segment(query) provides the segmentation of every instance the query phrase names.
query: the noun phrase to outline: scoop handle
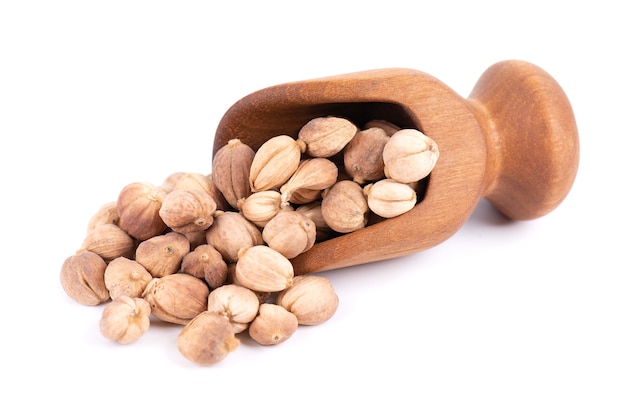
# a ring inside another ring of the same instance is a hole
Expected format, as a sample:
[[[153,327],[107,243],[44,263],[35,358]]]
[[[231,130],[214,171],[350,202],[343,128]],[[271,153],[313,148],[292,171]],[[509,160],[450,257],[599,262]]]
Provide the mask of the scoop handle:
[[[488,147],[487,176],[484,197],[506,216],[515,220],[529,220],[545,215],[558,206],[570,191],[578,168],[579,158],[579,137],[572,107],[561,86],[546,72],[533,64],[522,61],[511,60],[497,63],[488,68],[479,79],[467,100],[485,135]]]

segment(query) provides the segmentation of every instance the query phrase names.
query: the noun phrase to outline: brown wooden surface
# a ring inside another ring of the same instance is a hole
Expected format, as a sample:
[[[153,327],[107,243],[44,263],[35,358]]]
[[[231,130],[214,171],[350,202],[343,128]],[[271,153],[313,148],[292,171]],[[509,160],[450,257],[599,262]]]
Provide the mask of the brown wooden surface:
[[[237,138],[255,148],[274,135],[287,134],[296,137],[301,126],[314,117],[332,115],[345,116],[360,126],[371,119],[384,119],[403,127],[417,128],[436,141],[440,150],[440,158],[430,176],[424,199],[408,213],[315,245],[312,249],[292,260],[297,274],[331,269],[396,257],[427,249],[448,239],[465,223],[483,197],[510,219],[532,219],[550,212],[563,200],[571,188],[578,166],[578,136],[573,113],[567,97],[554,79],[537,66],[522,61],[504,61],[489,68],[478,81],[469,98],[461,97],[438,79],[419,71],[408,69],[381,69],[284,84],[257,91],[239,100],[224,115],[216,131],[213,149],[214,153],[230,139]]]

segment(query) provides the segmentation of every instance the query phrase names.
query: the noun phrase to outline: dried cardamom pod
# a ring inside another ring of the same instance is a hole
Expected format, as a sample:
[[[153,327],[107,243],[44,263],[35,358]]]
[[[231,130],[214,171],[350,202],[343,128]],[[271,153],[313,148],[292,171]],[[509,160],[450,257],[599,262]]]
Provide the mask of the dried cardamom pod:
[[[63,288],[68,296],[77,302],[84,305],[93,306],[98,305],[109,300],[109,292],[104,281],[104,273],[107,266],[106,262],[98,254],[88,251],[83,251],[68,257],[63,263],[60,272],[60,281]]]
[[[173,179],[174,183],[173,184],[172,190],[176,189],[181,190],[194,190],[198,189],[203,190],[208,193],[210,186],[209,181],[209,176],[200,173],[192,172],[183,172]]]
[[[352,180],[343,180],[338,182],[329,189],[324,192],[322,196],[321,209],[322,215],[327,225],[336,232],[347,233],[355,231],[364,227],[367,223],[369,209],[366,198],[360,185]]]
[[[191,320],[188,324],[184,326],[177,338],[177,347],[182,356],[195,363],[200,365],[207,366],[217,363],[222,360],[230,353],[236,350],[240,344],[240,340],[236,338],[232,325],[227,318],[219,314],[212,312],[204,311]]]
[[[310,202],[316,199],[323,190],[331,186],[337,181],[338,169],[335,163],[326,158],[318,157],[302,160],[296,170],[286,183],[280,187],[280,191],[283,201],[301,204]],[[292,201],[293,197],[299,191],[310,191],[313,196],[311,200],[303,201],[302,194],[296,196],[296,202]]]
[[[292,286],[280,292],[277,296],[276,303],[296,315],[299,325],[317,325],[331,318],[335,313],[338,307],[339,299],[330,281],[325,277],[313,275],[301,275],[294,278]]]
[[[247,329],[249,323],[253,321],[257,315],[260,303],[256,293],[248,288],[235,284],[227,284],[217,288],[209,294],[207,308],[208,311],[217,313],[227,317],[233,326],[235,333],[239,333]]]
[[[250,175],[249,179],[251,190],[254,192],[279,188],[283,184],[289,179],[299,166],[301,155],[304,150],[303,145],[287,135],[280,135],[271,138],[262,144],[256,152],[250,170]]]
[[[306,143],[306,153],[314,157],[331,157],[339,153],[352,139],[358,131],[358,127],[349,120],[341,117],[331,116],[313,118],[301,128],[298,134],[298,140]]]
[[[119,226],[131,236],[140,240],[144,240],[162,233],[167,227],[159,215],[159,211],[168,191],[162,187],[158,187],[146,182],[135,182],[124,187],[120,193],[117,200],[117,209],[119,216]]]
[[[293,267],[290,261],[280,253],[265,245],[257,245],[249,248],[244,248],[240,251],[235,268],[235,283],[257,292],[275,292],[280,291],[291,286],[293,281],[294,273]]]
[[[323,192],[323,190],[309,189],[300,188],[300,189],[295,190],[289,194],[289,201],[284,200],[284,196],[283,195],[284,204],[291,204],[298,205],[310,203],[316,201],[320,199]]]
[[[213,216],[217,207],[216,203],[209,193],[204,190],[199,189],[175,189],[166,196],[159,211],[159,215],[166,225],[174,231],[185,234],[193,232],[204,231],[213,223]]]
[[[360,184],[379,180],[385,177],[383,157],[383,150],[389,139],[389,137],[382,128],[373,127],[358,132],[355,136],[346,146],[343,154],[344,166],[347,173],[353,180]]]
[[[292,209],[290,206],[283,203],[281,193],[275,190],[267,190],[253,193],[245,199],[240,200],[238,207],[241,214],[247,219],[259,227],[264,227],[267,222],[283,209]]]
[[[391,218],[409,211],[415,206],[417,199],[415,191],[410,185],[390,179],[384,179],[374,183],[370,183],[363,188],[370,210],[376,214],[384,218]]]
[[[117,211],[117,202],[109,202],[109,203],[102,205],[96,213],[92,217],[89,221],[87,229],[87,233],[89,233],[97,226],[103,224],[114,224],[119,226],[119,215]]]
[[[175,232],[170,232],[165,234],[156,236],[142,242],[138,245],[135,254],[135,260],[145,267],[153,277],[161,277],[178,272],[183,258],[190,250],[190,244],[188,239],[182,234]]]
[[[215,289],[221,286],[226,282],[227,276],[227,265],[222,256],[214,247],[208,244],[204,244],[198,246],[192,251],[185,255],[181,263],[180,271],[205,280],[211,289]]]
[[[186,324],[196,316],[207,309],[207,302],[209,294],[209,289],[207,285],[203,280],[188,274],[180,273],[176,273],[158,278],[154,278],[146,287],[142,296],[151,306],[152,314],[156,317],[164,321],[177,324]]]
[[[269,247],[277,251],[287,258],[290,259],[308,250],[314,245],[316,237],[316,230],[315,223],[309,218],[300,212],[294,211],[282,211],[269,221],[263,229],[262,234],[263,239]]]
[[[136,297],[140,297],[148,283],[153,279],[152,275],[139,262],[123,257],[119,257],[109,262],[104,273],[104,279],[106,287],[109,291],[110,297],[114,300],[122,296]]]
[[[439,154],[439,150],[437,144],[432,139],[415,129],[401,129],[391,136],[383,151],[383,158],[385,166],[385,173],[387,177],[402,183],[410,183],[418,181],[428,176],[438,160]]]
[[[150,317],[151,309],[149,303],[142,298],[123,295],[114,300],[104,308],[99,324],[100,331],[104,337],[122,344],[128,344],[137,340],[146,333],[150,325]]]
[[[258,343],[266,346],[279,344],[287,340],[294,334],[298,327],[298,320],[295,315],[279,305],[268,303],[261,303],[258,315],[249,326],[249,334],[252,339]]]
[[[212,163],[212,178],[215,185],[220,191],[226,200],[232,208],[236,208],[239,200],[246,197],[251,193],[249,181],[250,168],[255,155],[254,151],[249,145],[245,144],[238,139],[231,139],[223,147],[216,151]]]
[[[82,244],[81,250],[91,251],[102,257],[104,261],[108,262],[118,257],[123,257],[132,258],[136,247],[136,241],[130,235],[115,224],[100,224],[87,234]]]
[[[389,136],[393,135],[396,131],[400,130],[400,127],[393,123],[385,120],[378,119],[372,120],[366,123],[363,127],[363,129],[368,129],[374,127],[380,128],[384,130],[388,137]]]
[[[226,210],[231,208],[228,202],[224,197],[222,193],[215,184],[212,173],[207,175],[193,172],[181,173],[173,174],[169,177],[173,177],[168,181],[172,182],[170,191],[175,190],[195,190],[197,189],[202,190],[210,195],[215,202],[218,210]]]
[[[214,214],[214,224],[206,231],[206,240],[208,244],[213,246],[222,256],[226,262],[237,262],[240,249],[262,244],[263,242],[261,231],[251,222],[246,219],[240,212],[228,211],[224,212],[218,211]]]

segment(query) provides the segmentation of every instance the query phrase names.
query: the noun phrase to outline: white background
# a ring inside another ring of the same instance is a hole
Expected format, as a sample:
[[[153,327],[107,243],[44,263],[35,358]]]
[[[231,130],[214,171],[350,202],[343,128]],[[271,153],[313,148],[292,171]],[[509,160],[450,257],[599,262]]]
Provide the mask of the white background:
[[[5,1],[0,4],[0,136],[2,140],[2,262],[1,294],[0,417],[26,417],[38,412],[68,417],[99,416],[304,416],[469,417],[626,417],[626,275],[624,267],[624,114],[625,80],[623,14],[610,1],[578,2],[402,2],[389,0],[381,2],[318,2],[82,1]],[[377,68],[406,67],[426,71],[466,97],[485,68],[503,59],[523,59],[542,67],[562,85],[575,109],[582,155],[576,182],[566,200],[552,213],[533,221],[509,223],[484,202],[456,235],[431,250],[394,260],[328,272],[341,301],[337,314],[324,325],[301,329],[281,347],[259,347],[245,338],[239,349],[214,367],[199,367],[182,358],[174,346],[179,327],[152,327],[140,341],[126,347],[109,342],[99,334],[98,323],[102,307],[84,307],[67,298],[59,283],[60,265],[80,247],[88,220],[102,204],[114,200],[123,186],[136,180],[158,183],[175,171],[210,173],[213,133],[222,115],[236,100],[259,89],[285,82]]]

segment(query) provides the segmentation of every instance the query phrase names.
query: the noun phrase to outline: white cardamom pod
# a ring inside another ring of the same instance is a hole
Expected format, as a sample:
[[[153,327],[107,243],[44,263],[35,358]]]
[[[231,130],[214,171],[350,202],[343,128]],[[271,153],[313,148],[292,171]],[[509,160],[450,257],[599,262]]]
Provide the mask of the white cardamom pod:
[[[238,200],[247,197],[251,192],[249,182],[250,167],[252,163],[255,153],[251,147],[237,139],[230,139],[228,143],[217,151],[214,156],[212,163],[213,170],[212,175],[212,179],[215,185],[220,191],[228,203],[235,209]]]
[[[436,142],[416,129],[401,129],[391,136],[383,151],[383,159],[385,166],[385,173],[386,177],[393,179],[402,183],[409,183],[418,181],[428,176],[434,167],[439,157],[439,150]]]
[[[308,216],[296,211],[282,211],[269,221],[264,228],[262,232],[263,240],[267,243],[269,247],[277,251],[289,259],[293,258],[302,253],[308,250],[314,245],[316,237],[316,229],[315,224]]]
[[[293,284],[291,287],[280,292],[277,296],[276,303],[296,315],[299,325],[316,325],[324,322],[331,318],[338,309],[339,299],[330,281],[325,277],[314,275],[303,275],[294,277]]]
[[[159,215],[166,225],[174,231],[181,233],[189,233],[203,231],[209,228],[213,221],[213,216],[217,207],[216,203],[212,196],[206,191],[198,188],[199,189],[175,189],[166,195],[159,211]]]
[[[247,328],[249,323],[253,321],[257,315],[260,303],[256,293],[245,287],[234,284],[226,284],[215,289],[208,294],[207,311],[217,313],[227,317],[233,326],[235,334],[241,332]]]
[[[294,334],[298,327],[298,320],[295,314],[291,313],[281,306],[271,303],[261,303],[258,315],[249,326],[249,335],[253,340],[262,345],[275,345],[283,342],[288,339]]]
[[[250,168],[249,182],[252,192],[274,189],[278,188],[288,180],[298,167],[303,150],[303,144],[286,135],[280,135],[271,138],[260,146],[256,152]]]
[[[284,256],[275,250],[265,245],[259,245],[248,248],[244,248],[239,252],[238,259],[235,268],[235,274],[236,278],[235,283],[257,292],[275,292],[283,290],[291,286],[293,282],[294,272],[291,262]]]
[[[331,186],[337,181],[338,173],[338,168],[330,159],[318,157],[301,161],[297,169],[285,184],[282,185],[280,189],[283,201],[295,203],[299,204],[308,203],[318,198],[321,191]],[[310,196],[311,200],[306,199]]]
[[[240,212],[230,211],[223,212],[217,211],[214,217],[214,224],[206,231],[206,240],[207,244],[212,245],[222,256],[225,261],[229,263],[236,262],[239,250],[264,243],[263,242],[260,230],[251,222],[246,219]]]
[[[391,179],[383,179],[375,183],[371,183],[365,186],[363,190],[366,197],[368,205],[371,211],[384,218],[391,218],[402,214],[412,209],[416,203],[416,195],[415,191],[410,185],[398,182]]]
[[[283,205],[281,193],[275,190],[267,190],[253,193],[249,196],[238,203],[238,208],[241,214],[249,221],[260,227],[264,227],[267,223],[272,218],[283,209],[292,209],[291,206]]]
[[[358,127],[349,120],[344,118],[333,116],[313,118],[301,128],[298,135],[298,139],[306,144],[306,153],[314,157],[330,157],[335,155],[341,151],[350,141],[358,131]]]
[[[377,127],[383,129],[388,136],[392,135],[396,132],[402,128],[393,123],[386,120],[376,119],[368,122],[363,126],[363,129],[368,129],[373,127]]]

